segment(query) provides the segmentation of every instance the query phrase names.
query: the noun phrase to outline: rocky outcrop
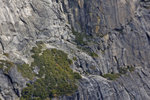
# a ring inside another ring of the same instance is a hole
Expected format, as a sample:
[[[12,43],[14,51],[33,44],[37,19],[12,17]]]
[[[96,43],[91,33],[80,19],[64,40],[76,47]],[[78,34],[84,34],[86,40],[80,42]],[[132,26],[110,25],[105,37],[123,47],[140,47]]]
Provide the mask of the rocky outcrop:
[[[124,100],[149,100],[149,85],[150,83],[148,82],[149,78],[149,72],[145,70],[141,69],[137,69],[136,71],[132,73],[128,73],[128,75],[122,76],[120,78],[113,82],[107,80],[99,76],[90,76],[85,78],[85,77],[81,80],[79,90],[77,93],[70,97],[63,97],[59,99],[62,100],[121,100],[119,99]]]
[[[22,59],[22,60],[27,62],[27,58],[22,55],[26,55],[29,54],[29,49],[30,51],[31,46],[34,46],[36,41],[59,41],[63,40],[60,38],[64,38],[64,40],[69,40],[71,39],[70,35],[71,35],[69,28],[69,26],[65,20],[65,18],[58,3],[50,1],[39,1],[33,0],[21,1],[15,0],[5,1],[1,0],[1,6],[4,8],[0,10],[1,16],[1,40],[2,50],[0,51],[7,53],[11,52],[11,54],[14,54],[15,59]]]
[[[149,1],[132,0],[113,0],[109,1],[97,0],[74,0],[70,1],[66,0],[62,0],[63,4],[64,10],[68,16],[69,21],[70,23],[76,31],[85,33],[93,36],[96,43],[93,47],[93,45],[89,45],[90,48],[94,51],[98,53],[99,57],[96,61],[101,68],[100,70],[104,73],[113,72],[117,72],[118,67],[121,67],[129,65],[138,66],[148,66],[150,62],[149,58],[149,54],[148,52],[150,48],[149,43],[149,29],[150,31],[149,22],[149,11],[148,4],[149,6]],[[147,7],[144,6],[147,5]]]
[[[8,60],[18,64],[25,62],[30,64],[32,60],[30,51],[32,47],[36,46],[36,42],[43,41],[47,48],[56,48],[64,51],[69,54],[69,59],[74,57],[78,58],[74,62],[71,67],[74,70],[78,71],[82,76],[82,78],[79,83],[78,91],[71,96],[64,96],[60,97],[60,100],[130,100],[150,100],[150,90],[149,84],[150,76],[149,70],[150,60],[149,58],[150,54],[149,52],[150,48],[150,4],[149,0],[6,0],[0,0],[1,9],[0,10],[0,44],[1,60]],[[16,67],[12,67],[6,75],[0,68],[0,98],[3,100],[15,100],[21,96],[21,91],[29,80],[21,76],[21,74],[17,71]],[[107,73],[118,73],[120,68],[124,68],[127,66],[131,66],[135,67],[135,72],[128,72],[128,73],[113,81],[107,80],[101,76]],[[85,45],[78,45],[75,41],[75,35],[73,35],[73,30],[81,34],[87,35],[90,39],[90,41],[84,37],[83,40],[88,43]],[[95,57],[90,55],[85,51],[78,48],[80,46],[95,52],[99,56]]]

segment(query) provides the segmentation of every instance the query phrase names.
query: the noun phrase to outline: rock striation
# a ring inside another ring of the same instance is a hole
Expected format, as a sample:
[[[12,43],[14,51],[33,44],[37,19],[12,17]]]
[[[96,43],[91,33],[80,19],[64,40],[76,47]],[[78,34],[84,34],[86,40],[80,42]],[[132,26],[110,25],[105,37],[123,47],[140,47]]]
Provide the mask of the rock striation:
[[[1,7],[0,12],[0,60],[7,60],[13,62],[14,65],[7,73],[0,69],[0,99],[5,100],[16,100],[20,98],[22,90],[30,80],[22,76],[20,72],[17,71],[16,65],[24,63],[30,64],[33,60],[31,56],[32,54],[30,51],[32,47],[35,47],[37,43],[42,41],[45,44],[46,48],[55,48],[68,53],[70,59],[77,58],[70,67],[75,71],[79,72],[82,76],[82,78],[78,84],[78,91],[70,96],[64,96],[52,99],[54,100],[58,99],[63,100],[150,100],[150,52],[149,54],[150,46],[150,0],[0,0]],[[109,80],[101,76],[110,73],[120,73],[120,69],[128,67],[126,66],[131,66],[135,68],[133,72],[127,71],[126,74],[121,74],[120,77],[115,80]],[[84,36],[81,42],[87,43],[82,45],[75,42],[76,38],[75,32]],[[89,52],[93,54],[93,56],[89,54]]]

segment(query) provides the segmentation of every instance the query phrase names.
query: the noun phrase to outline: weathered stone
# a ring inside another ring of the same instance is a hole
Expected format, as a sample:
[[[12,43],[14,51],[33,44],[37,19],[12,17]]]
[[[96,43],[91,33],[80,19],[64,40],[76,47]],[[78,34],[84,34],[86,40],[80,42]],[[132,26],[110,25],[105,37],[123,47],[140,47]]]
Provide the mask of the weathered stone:
[[[73,63],[71,67],[74,70],[79,72],[83,77],[80,81],[78,91],[71,96],[66,96],[58,97],[62,100],[150,100],[150,75],[149,71],[150,59],[150,52],[149,54],[150,46],[150,4],[149,0],[0,0],[1,9],[0,10],[0,52],[1,54],[0,59],[6,60],[6,59],[18,64],[26,62],[30,64],[33,60],[31,57],[32,53],[30,51],[32,47],[36,46],[36,42],[43,41],[47,48],[54,48],[59,49],[67,53],[70,58],[76,57],[77,59]],[[28,80],[22,77],[15,67],[9,70],[8,74],[4,73],[0,68],[0,99],[5,100],[14,100],[18,99],[21,95],[21,91],[25,86],[25,85]],[[75,37],[72,33],[73,29],[79,33],[85,34],[89,36],[91,41],[89,41],[85,36],[82,40],[87,42],[87,45],[82,47],[90,48],[90,50],[98,54],[98,57],[93,57],[83,50],[79,49],[78,46],[75,42]],[[114,81],[110,81],[100,76],[107,73],[118,73],[120,68],[124,68],[127,66],[131,66],[135,67],[135,72],[129,72],[125,75],[121,75],[120,77]],[[38,73],[38,69],[33,70]],[[9,56],[6,54],[7,52]],[[52,98],[55,100],[56,98]]]

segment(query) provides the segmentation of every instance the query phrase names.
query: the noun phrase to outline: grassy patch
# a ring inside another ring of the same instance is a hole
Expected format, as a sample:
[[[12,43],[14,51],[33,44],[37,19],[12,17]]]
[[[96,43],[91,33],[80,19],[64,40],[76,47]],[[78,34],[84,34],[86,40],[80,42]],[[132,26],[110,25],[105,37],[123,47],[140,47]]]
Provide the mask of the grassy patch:
[[[135,69],[135,67],[131,66],[126,66],[128,67],[119,68],[119,73],[112,73],[104,74],[103,77],[106,78],[110,80],[114,80],[120,77],[120,75],[127,74],[127,72],[133,72]]]
[[[118,73],[113,74],[109,73],[108,74],[104,74],[103,77],[109,79],[110,80],[114,80],[120,77],[120,74]]]
[[[28,84],[28,86],[22,90],[22,95],[21,99],[24,100],[45,100],[46,98],[50,98],[65,95],[70,95],[76,91],[77,90],[77,86],[76,83],[78,79],[81,79],[81,77],[78,73],[74,72],[73,71],[70,67],[71,63],[72,65],[72,60],[68,59],[68,55],[62,51],[55,49],[48,49],[43,51],[42,52],[41,47],[36,47],[31,51],[35,54],[32,56],[34,59],[34,63],[33,61],[30,67],[28,66],[30,65],[24,65],[24,68],[28,70],[28,73],[31,73],[33,68],[36,67],[37,67],[40,69],[38,74],[35,74],[36,78],[37,76],[38,78],[34,83],[30,84]],[[25,74],[23,71],[24,76],[29,77],[30,75],[30,74]],[[32,73],[31,75],[32,76]]]

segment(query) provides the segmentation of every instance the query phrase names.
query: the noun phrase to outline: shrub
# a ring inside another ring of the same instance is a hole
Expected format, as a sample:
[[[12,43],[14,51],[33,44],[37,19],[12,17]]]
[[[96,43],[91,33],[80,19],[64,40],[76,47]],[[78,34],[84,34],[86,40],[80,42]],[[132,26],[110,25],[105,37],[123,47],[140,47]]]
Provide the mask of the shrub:
[[[88,44],[84,41],[84,38],[88,37],[85,35],[85,34],[77,32],[73,29],[72,28],[72,32],[75,36],[75,41],[77,44],[78,45],[83,45],[81,46],[86,45]]]
[[[89,48],[89,45],[88,48],[86,47],[88,44],[89,43],[93,43],[92,39],[91,41],[91,36],[84,34],[86,33],[82,33],[76,32],[72,27],[72,32],[75,36],[75,41],[77,44],[79,49],[81,49],[91,56],[92,57],[98,57],[98,55]],[[85,38],[85,42],[84,40]]]
[[[73,60],[76,61],[77,61],[77,57],[73,57]]]
[[[74,73],[74,78],[77,79],[81,79],[82,77],[78,74],[80,73],[74,72],[73,75]]]
[[[104,74],[103,77],[109,79],[110,80],[114,80],[120,77],[120,74],[118,73],[113,74],[109,73],[108,74]]]
[[[115,79],[120,77],[120,75],[125,74],[128,72],[131,72],[135,70],[135,67],[131,66],[126,66],[128,67],[120,68],[119,69],[119,73],[112,73],[104,74],[103,77],[108,79],[111,80],[115,80]]]
[[[126,74],[128,71],[128,69],[126,68],[119,68],[119,73],[122,74]]]
[[[34,74],[32,70],[31,66],[30,66],[27,64],[21,64],[23,65],[18,65],[17,67],[19,72],[21,73],[23,77],[26,77],[30,79],[33,79],[35,75]]]
[[[126,74],[127,72],[131,72],[135,70],[135,67],[131,66],[126,66],[128,67],[125,67],[121,68],[123,67],[119,68],[119,73],[122,74]]]
[[[7,57],[9,57],[9,54],[7,53],[2,54],[5,55]]]
[[[131,72],[133,72],[135,69],[135,67],[131,66],[127,66],[128,70]]]
[[[78,48],[82,50],[92,57],[96,57],[95,58],[99,56],[88,47],[77,46],[79,47]]]
[[[90,56],[94,57],[98,57],[98,55],[96,53],[92,52],[90,52]]]
[[[70,95],[76,91],[77,90],[77,86],[76,83],[78,79],[81,79],[81,77],[77,72],[73,72],[73,71],[70,67],[71,63],[72,65],[72,60],[68,59],[68,55],[62,51],[55,49],[49,49],[42,51],[41,50],[41,48],[37,47],[35,48],[33,48],[34,54],[32,57],[34,58],[34,62],[32,62],[31,67],[28,66],[30,65],[24,65],[24,68],[31,72],[32,69],[29,68],[39,67],[38,68],[40,69],[39,74],[35,74],[36,78],[37,76],[38,78],[34,83],[30,84],[25,88],[22,91],[22,100],[24,99],[27,100],[45,100],[45,99],[59,96],[66,95]],[[23,71],[24,75],[24,76],[28,77],[29,74],[25,74]],[[40,53],[41,55],[38,54]],[[40,50],[38,50],[39,48]],[[32,74],[31,75],[32,77]]]
[[[41,46],[39,47],[33,47],[31,51],[32,52],[36,54],[40,53],[41,51]]]

